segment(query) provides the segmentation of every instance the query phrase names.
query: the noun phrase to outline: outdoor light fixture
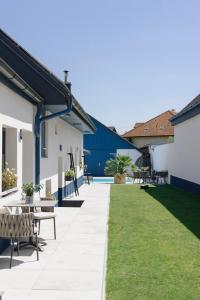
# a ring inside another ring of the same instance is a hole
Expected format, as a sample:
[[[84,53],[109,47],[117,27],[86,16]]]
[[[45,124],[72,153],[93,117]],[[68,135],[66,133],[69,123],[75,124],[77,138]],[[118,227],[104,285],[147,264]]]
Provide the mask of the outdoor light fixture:
[[[59,147],[60,151],[62,151],[62,147],[61,143]]]

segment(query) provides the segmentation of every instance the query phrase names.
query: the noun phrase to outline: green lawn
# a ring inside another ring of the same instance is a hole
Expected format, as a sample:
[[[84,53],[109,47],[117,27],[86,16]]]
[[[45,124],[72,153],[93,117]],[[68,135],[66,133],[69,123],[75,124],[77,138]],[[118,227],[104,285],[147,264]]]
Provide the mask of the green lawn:
[[[109,230],[108,256],[106,286],[107,300],[199,300],[200,296],[200,198],[169,186],[150,187],[146,192],[135,185],[112,185],[111,191]]]

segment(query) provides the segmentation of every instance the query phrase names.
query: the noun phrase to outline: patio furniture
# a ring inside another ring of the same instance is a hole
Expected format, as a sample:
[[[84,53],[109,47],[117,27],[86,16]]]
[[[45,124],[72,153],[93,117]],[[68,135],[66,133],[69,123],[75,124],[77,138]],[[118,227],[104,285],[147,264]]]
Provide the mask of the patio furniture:
[[[38,243],[38,239],[37,232],[34,228],[33,219],[33,214],[31,213],[23,213],[18,215],[16,214],[10,214],[6,213],[4,214],[0,214],[0,237],[6,239],[10,239],[11,248],[10,261],[10,268],[12,267],[12,263],[14,247],[15,241],[17,244],[18,256],[19,254],[19,240],[23,238],[34,238],[35,236],[36,244],[37,260],[39,260]]]
[[[168,171],[159,171],[155,172],[156,179],[156,183],[158,184],[163,182],[165,185],[166,181],[167,183]]]
[[[141,177],[141,172],[137,171],[138,172],[133,172],[133,182],[134,184],[136,179],[138,182],[139,183],[140,183],[142,178]]]
[[[55,221],[56,215],[54,211],[54,206],[45,206],[43,207],[35,207],[34,218],[34,220],[37,224],[38,222],[38,230],[39,230],[38,234],[40,234],[40,224],[42,220],[46,220],[51,219],[53,220],[54,228],[54,239],[56,239],[56,219]],[[51,198],[43,197],[39,199],[41,200],[39,201],[52,201],[52,199]]]
[[[92,183],[93,181],[93,175],[92,177],[91,173],[86,173],[84,174],[84,178],[85,184],[86,182],[89,186],[91,181]]]
[[[11,209],[14,208],[18,209],[20,208],[25,211],[28,212],[32,211],[33,213],[36,209],[41,208],[47,210],[49,210],[49,212],[43,212],[43,216],[42,214],[42,211],[38,212],[38,215],[35,214],[37,214],[35,211],[34,215],[34,218],[35,222],[39,221],[39,213],[41,218],[42,216],[43,218],[42,219],[49,219],[50,215],[52,219],[53,217],[53,213],[55,217],[55,213],[53,212],[51,212],[57,204],[58,203],[57,200],[53,200],[50,198],[40,198],[40,200],[36,200],[32,203],[24,203],[26,202],[21,200],[17,202],[15,201],[13,201],[8,204],[7,203],[7,207]],[[30,240],[29,243],[20,243],[20,248],[29,245],[33,245],[31,246],[36,247],[34,241]],[[41,246],[47,245],[45,244],[47,243],[39,241],[39,251],[43,251],[43,249]],[[55,236],[56,231],[55,224],[55,220],[54,222],[54,238]],[[45,215],[46,213],[46,218],[44,218],[44,213]],[[49,217],[47,218],[47,213]]]
[[[150,171],[141,171],[141,174],[140,175],[142,179],[144,185],[145,184],[148,182],[150,182],[150,177],[151,179],[149,172]]]

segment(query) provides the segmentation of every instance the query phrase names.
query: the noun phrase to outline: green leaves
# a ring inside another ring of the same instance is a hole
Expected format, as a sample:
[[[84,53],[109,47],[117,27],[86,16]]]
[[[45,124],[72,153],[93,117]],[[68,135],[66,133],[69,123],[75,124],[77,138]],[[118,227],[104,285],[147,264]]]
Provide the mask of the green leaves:
[[[34,192],[39,192],[43,187],[43,185],[42,184],[38,184],[36,185],[32,182],[30,183],[25,183],[22,187],[23,192],[27,195],[25,196],[33,196]]]
[[[106,162],[106,166],[104,170],[105,175],[109,176],[113,176],[117,174],[125,174],[130,166],[132,165],[132,161],[130,157],[128,156],[122,155],[118,155],[113,159],[111,159]]]

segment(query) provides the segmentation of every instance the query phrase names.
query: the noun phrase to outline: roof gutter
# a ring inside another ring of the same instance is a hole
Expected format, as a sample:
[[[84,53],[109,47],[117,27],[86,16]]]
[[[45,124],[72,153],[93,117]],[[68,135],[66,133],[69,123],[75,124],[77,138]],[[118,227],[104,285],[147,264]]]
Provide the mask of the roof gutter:
[[[28,85],[13,69],[8,66],[8,64],[3,61],[4,60],[0,58],[0,73],[1,73],[10,81],[15,85],[23,92],[31,98],[32,98],[34,102],[39,103],[43,102],[43,98]]]

